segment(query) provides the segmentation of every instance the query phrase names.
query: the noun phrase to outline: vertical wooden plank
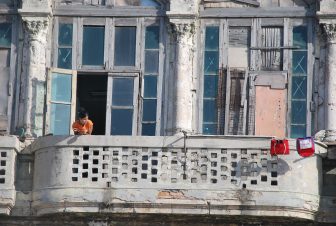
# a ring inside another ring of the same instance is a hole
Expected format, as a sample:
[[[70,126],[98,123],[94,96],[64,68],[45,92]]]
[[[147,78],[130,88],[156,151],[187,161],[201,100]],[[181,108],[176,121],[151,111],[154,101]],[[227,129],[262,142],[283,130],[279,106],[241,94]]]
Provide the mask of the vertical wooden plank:
[[[71,99],[71,111],[70,128],[69,134],[73,135],[74,134],[72,130],[72,124],[75,120],[76,116],[76,108],[77,90],[77,71],[73,70],[75,71],[72,71],[72,84],[71,89],[72,87],[71,94],[72,94]]]
[[[312,132],[312,115],[311,106],[313,94],[313,88],[312,90],[313,82],[314,62],[314,57],[313,53],[314,49],[313,42],[313,33],[314,29],[313,28],[314,22],[310,17],[307,22],[307,36],[308,34],[307,41],[308,39],[307,48],[307,98],[307,120],[306,125],[307,123],[306,132],[307,136],[310,136]]]
[[[242,91],[241,106],[242,108],[243,106],[243,134],[241,135],[247,135],[247,129],[246,131],[247,126],[248,118],[247,120],[248,114],[247,116],[248,107],[247,103],[248,101],[248,97],[247,99],[248,93],[248,68],[246,68],[245,73],[244,83]]]
[[[284,39],[283,44],[284,42],[284,46],[290,46],[289,39],[289,23],[290,19],[288,18],[284,18],[284,25],[283,29],[284,37],[283,37]],[[289,67],[289,51],[288,49],[284,49],[283,52],[283,71],[288,71]]]
[[[109,26],[109,22],[110,22],[109,18],[105,18],[104,35],[104,70],[108,70],[109,66],[109,60],[108,62],[109,56],[109,39],[110,41],[109,32],[110,30]]]
[[[112,68],[112,63],[113,55],[112,57],[113,51],[112,46],[113,42],[112,44],[113,39],[112,32],[113,27],[112,26],[112,18],[106,18],[105,35],[105,49],[104,56],[106,64],[105,66],[105,70],[111,70]]]
[[[45,120],[44,118],[45,124],[45,134],[47,134],[51,133],[50,128],[50,112],[51,106],[50,102],[51,96],[51,85],[52,69],[48,68],[47,73],[46,84],[47,82],[46,91],[46,101],[47,107],[46,105]]]
[[[141,50],[141,41],[140,41],[142,37],[142,35],[141,30],[142,32],[141,25],[141,21],[143,21],[144,20],[139,18],[137,19],[136,30],[136,51],[135,58],[136,56],[135,63],[135,67],[138,69],[140,69],[140,65],[141,53],[142,55]]]
[[[78,63],[77,58],[78,54],[78,42],[77,44],[78,36],[78,20],[77,18],[73,18],[73,29],[72,46],[72,69],[75,70],[78,68]]]
[[[162,18],[160,18],[159,25],[159,72],[157,82],[157,116],[156,129],[156,133],[155,131],[156,136],[160,136],[161,126],[162,106],[163,101],[162,100],[162,88],[163,74],[165,58],[164,51],[164,45],[163,47],[164,39],[164,19]]]
[[[139,52],[136,56],[136,63],[138,60],[140,69],[138,90],[138,108],[136,109],[138,113],[137,117],[138,119],[138,125],[137,129],[138,133],[137,135],[141,135],[142,131],[142,122],[143,106],[144,86],[145,63],[145,39],[146,27],[145,22],[143,18],[139,18],[137,26],[140,31],[140,36],[138,40],[139,40]],[[158,103],[157,106],[158,108]]]
[[[105,135],[111,135],[111,117],[112,99],[112,87],[113,79],[111,74],[109,74],[108,77],[107,91],[106,108],[106,118],[105,123],[106,121],[105,128]]]
[[[231,85],[230,87],[231,81],[230,69],[227,65],[227,72],[226,89],[226,99],[225,104],[226,102],[225,109],[225,123],[224,134],[226,135],[228,134],[229,126],[229,111],[230,99]]]
[[[251,45],[252,47],[256,47],[257,45],[257,19],[252,19],[251,36]],[[256,70],[257,66],[256,67],[257,50],[250,50],[250,68],[252,71]]]
[[[134,91],[133,106],[134,104],[133,113],[133,118],[132,131],[132,135],[134,136],[138,135],[138,130],[137,132],[138,126],[138,101],[137,101],[139,93],[139,73],[137,76],[133,78],[134,80]]]
[[[83,36],[83,19],[79,17],[77,19],[77,29],[78,39],[76,43],[77,43],[77,65],[78,69],[81,69],[82,67],[82,56]]]
[[[111,36],[110,35],[110,40],[109,40],[111,48],[110,51],[110,59],[109,57],[110,63],[110,68],[111,70],[114,69],[114,51],[115,47],[114,49],[115,43],[115,21],[113,17],[110,22],[111,22],[110,34]]]
[[[286,135],[289,137],[291,133],[291,103],[292,99],[291,95],[292,91],[292,51],[288,51],[288,56],[287,54],[288,60],[288,79],[287,104],[287,109],[286,126],[287,130]],[[288,40],[289,46],[292,46],[293,44],[293,29],[292,20],[290,19],[288,19],[287,27],[288,33]]]
[[[199,64],[198,71],[200,72],[199,75],[198,82],[199,80],[198,87],[199,90],[198,95],[198,109],[199,107],[198,116],[198,120],[197,127],[198,125],[197,132],[200,134],[204,133],[203,132],[203,104],[204,88],[203,83],[204,85],[204,61],[205,37],[206,25],[203,20],[201,20],[200,29],[200,31],[199,48],[203,50],[204,51],[198,51],[199,59],[200,59]]]
[[[229,40],[229,28],[228,21],[226,18],[225,20],[221,20],[220,26],[220,30],[219,49],[219,61],[220,63],[219,68],[224,67],[222,68],[227,68],[228,66],[228,58]]]
[[[53,67],[57,67],[58,61],[58,42],[59,30],[59,26],[60,20],[59,22],[59,17],[54,17],[53,20],[54,21],[53,28],[53,46],[52,52],[53,58],[51,65]],[[75,33],[74,31],[73,33]]]

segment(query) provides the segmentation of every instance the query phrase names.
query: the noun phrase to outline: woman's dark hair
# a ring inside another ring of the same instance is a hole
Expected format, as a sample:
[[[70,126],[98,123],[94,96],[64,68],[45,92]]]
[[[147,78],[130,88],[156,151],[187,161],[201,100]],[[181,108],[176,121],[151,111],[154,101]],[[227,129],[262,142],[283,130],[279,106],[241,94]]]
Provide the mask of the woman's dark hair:
[[[83,108],[81,108],[78,112],[78,117],[80,118],[84,118],[88,116],[88,112]]]

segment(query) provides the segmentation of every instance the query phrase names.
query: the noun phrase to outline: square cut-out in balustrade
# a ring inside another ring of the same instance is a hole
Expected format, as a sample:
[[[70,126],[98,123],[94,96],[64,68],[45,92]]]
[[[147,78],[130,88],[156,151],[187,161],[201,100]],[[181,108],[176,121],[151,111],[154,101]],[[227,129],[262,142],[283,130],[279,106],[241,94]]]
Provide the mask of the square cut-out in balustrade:
[[[171,183],[177,183],[177,178],[171,178]]]
[[[138,165],[138,160],[134,159],[132,161],[133,166],[134,165]]]
[[[132,151],[132,155],[134,156],[138,156],[139,154],[139,152],[137,151]]]
[[[233,167],[237,167],[237,162],[231,162],[231,166]]]
[[[152,152],[152,156],[155,157],[159,156],[158,155],[158,152]]]
[[[156,169],[151,169],[152,176],[153,175],[157,175],[158,170]]]
[[[156,183],[157,182],[157,178],[156,177],[152,177],[151,179],[151,183],[152,182]]]
[[[177,152],[172,152],[172,156],[177,156]]]
[[[210,180],[212,184],[213,182],[214,184],[217,183],[217,179],[212,179]]]
[[[225,157],[221,157],[221,161],[222,163],[226,163],[227,162],[227,158]]]
[[[112,174],[117,174],[118,172],[118,168],[112,168]]]
[[[113,156],[118,156],[119,155],[119,151],[115,150],[113,152]]]
[[[253,185],[257,185],[257,180],[251,180],[251,184]]]
[[[247,149],[241,149],[241,154],[246,155],[247,153]]]
[[[103,160],[109,160],[109,155],[103,155]]]
[[[146,173],[142,173],[141,176],[142,179],[147,179],[147,174]]]
[[[221,149],[221,154],[227,154],[227,149]]]
[[[142,170],[147,170],[148,168],[148,164],[142,164]]]
[[[115,157],[112,161],[112,164],[115,165],[119,165],[119,160],[116,158]]]
[[[148,159],[148,155],[144,155],[143,157],[142,155],[142,160],[145,161],[149,160]]]
[[[258,156],[258,154],[256,153],[251,153],[251,157],[252,159],[256,159]]]
[[[217,153],[211,153],[211,158],[217,158]]]
[[[207,174],[201,174],[201,178],[203,181],[207,180]]]
[[[128,168],[128,164],[126,163],[122,163],[122,169],[126,170]]]
[[[106,173],[102,173],[102,178],[108,178],[108,174]]]
[[[231,153],[231,158],[236,159],[238,155],[235,153]]]
[[[99,160],[97,159],[93,159],[93,164],[96,164],[94,165],[99,164]]]
[[[82,174],[82,178],[88,178],[88,172],[83,172]]]
[[[137,178],[132,178],[131,181],[133,182],[137,182]]]
[[[78,156],[79,154],[79,150],[73,150],[73,155]]]
[[[7,152],[1,152],[1,157],[5,158],[6,156],[7,158]]]
[[[278,173],[273,171],[272,173],[271,171],[271,177],[277,177],[278,175]]]
[[[267,159],[266,158],[262,158],[261,161],[262,168],[263,167],[267,167]]]
[[[79,159],[73,159],[73,164],[79,164]]]
[[[215,170],[211,170],[211,175],[213,176],[217,176],[217,171]]]
[[[182,179],[185,180],[187,179],[187,175],[183,173],[182,175]]]
[[[122,177],[126,179],[128,177],[127,173],[122,173],[122,175],[121,173]]]
[[[250,174],[250,176],[254,177],[258,176],[258,172],[256,171],[251,171]]]
[[[1,166],[6,166],[6,161],[5,160],[1,160],[0,163]]]
[[[102,169],[106,170],[107,168],[108,170],[108,164],[104,163],[103,165],[102,163]]]
[[[201,156],[201,162],[204,163],[208,162],[208,158],[205,156]]]
[[[197,183],[197,178],[191,178],[191,183]]]
[[[271,165],[272,169],[277,169],[278,168],[278,164],[276,163],[272,163]]]
[[[98,177],[92,177],[92,181],[95,182],[99,181],[98,180]]]
[[[261,151],[261,155],[267,155],[268,154],[268,150],[266,149],[262,149]]]
[[[0,170],[0,175],[5,175],[6,171],[3,169]]]
[[[135,174],[139,173],[138,172],[138,169],[135,167],[132,168],[132,173]]]
[[[88,169],[88,163],[83,163],[82,166],[83,169]]]
[[[177,165],[177,160],[172,160],[171,163],[173,165]]]
[[[266,182],[267,180],[267,176],[265,175],[261,175],[261,180],[262,182]]]
[[[89,159],[89,155],[88,154],[84,154],[83,157],[84,160],[88,160]]]
[[[231,183],[233,184],[237,184],[237,180],[235,179],[231,179]]]
[[[72,177],[72,181],[78,181],[78,177]]]
[[[98,150],[94,150],[93,153],[94,156],[98,156],[99,155],[99,151]]]
[[[84,146],[83,149],[85,151],[89,151],[89,146]]]
[[[152,160],[151,162],[153,163],[151,164],[155,166],[158,165],[158,160]]]
[[[106,185],[107,187],[111,187],[111,182],[107,182]]]
[[[278,184],[279,183],[275,180],[272,180],[271,183],[272,186],[277,186]]]
[[[228,170],[228,167],[226,166],[221,166],[221,171],[223,172]]]
[[[109,147],[103,147],[103,151],[105,152],[109,151]]]
[[[118,182],[118,177],[113,177],[111,178],[112,182]]]
[[[122,158],[123,161],[127,161],[128,157],[128,155],[123,155]]]
[[[217,162],[211,162],[211,167],[217,167]]]
[[[78,168],[72,168],[72,172],[74,173],[78,173]]]
[[[246,188],[246,184],[244,183],[242,186],[242,188],[246,189],[244,188]]]
[[[227,175],[221,175],[220,178],[221,176],[221,180],[227,180]]]
[[[97,174],[98,172],[98,168],[92,168],[92,172],[93,174]]]
[[[231,171],[231,176],[236,176],[236,171]]]

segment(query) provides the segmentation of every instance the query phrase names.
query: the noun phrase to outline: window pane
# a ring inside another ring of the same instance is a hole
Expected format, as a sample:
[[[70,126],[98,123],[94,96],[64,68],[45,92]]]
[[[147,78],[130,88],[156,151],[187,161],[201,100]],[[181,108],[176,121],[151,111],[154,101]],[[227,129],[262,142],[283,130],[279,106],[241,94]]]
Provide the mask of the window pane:
[[[204,97],[211,97],[215,98],[217,96],[218,90],[218,76],[216,75],[205,75],[204,78]]]
[[[133,106],[133,96],[134,82],[132,78],[116,78],[114,79],[113,80],[113,85],[112,104],[114,106]]]
[[[145,6],[158,7],[160,6],[156,1],[152,0],[141,0],[140,3],[141,1],[141,6]]]
[[[144,100],[143,101],[143,121],[156,121],[156,112],[157,100],[155,99],[146,99]]]
[[[157,96],[157,77],[155,76],[151,76],[145,75],[144,78],[144,97],[147,98],[151,98],[149,97],[156,98]]]
[[[205,52],[204,67],[204,73],[209,74],[216,74],[218,70],[218,61],[219,63],[218,56],[218,52],[216,51],[207,51]]]
[[[133,113],[133,109],[113,109],[111,113],[112,114],[111,127],[111,135],[132,135],[132,125]]]
[[[84,26],[83,33],[83,47],[82,51],[83,57],[82,61],[83,65],[103,65],[104,63],[104,27],[100,26]]]
[[[157,26],[150,26],[146,28],[146,34],[145,49],[159,49],[159,27]]]
[[[292,125],[291,128],[291,138],[297,138],[301,137],[301,138],[306,136],[306,125]]]
[[[218,50],[219,42],[219,27],[207,27],[206,30],[205,46],[205,50]]]
[[[50,121],[50,132],[54,134],[55,135],[68,135],[69,133],[70,127],[70,123],[71,113],[70,115],[71,109],[71,105],[57,104],[51,104]]]
[[[72,80],[72,75],[66,74],[56,73],[52,73],[51,90],[51,100],[54,101],[66,102],[70,103],[71,101]]]
[[[0,49],[0,66],[7,67],[11,66],[10,65],[10,55],[11,49]]]
[[[263,27],[262,30],[262,46],[265,47],[281,47],[283,44],[283,28],[279,27]],[[281,70],[282,68],[282,59],[283,57],[282,50],[262,50],[261,55],[262,53],[262,69],[265,70]]]
[[[136,27],[116,27],[115,30],[115,50],[114,54],[115,66],[134,66],[135,64],[136,39]]]
[[[305,51],[293,51],[293,74],[300,75],[306,75],[307,73],[307,52]]]
[[[58,44],[64,46],[71,46],[72,44],[72,36],[73,28],[72,24],[59,24],[59,31]]]
[[[115,5],[118,6],[145,6],[158,7],[160,6],[156,1],[152,0],[134,0],[130,1],[120,0],[115,0]]]
[[[292,120],[292,124],[305,124],[306,122],[306,101],[304,100],[302,101],[292,100],[292,117],[291,115]]]
[[[292,98],[295,99],[306,99],[307,93],[307,77],[305,76],[293,76],[292,79]]]
[[[204,123],[203,126],[203,134],[208,135],[216,135],[217,133],[217,124],[210,124]]]
[[[204,100],[203,105],[203,122],[217,122],[217,111],[216,100],[212,100],[214,99],[210,100]]]
[[[72,48],[59,48],[58,51],[58,67],[60,68],[71,69],[72,67]]]
[[[0,23],[0,46],[10,47],[11,43],[11,24],[9,23]]]
[[[293,45],[296,46],[301,47],[299,48],[306,49],[307,47],[307,28],[304,26],[298,26],[293,28]]]
[[[142,135],[145,136],[155,136],[155,134],[156,124],[154,123],[142,123]]]
[[[158,73],[159,63],[159,51],[145,51],[145,73]]]

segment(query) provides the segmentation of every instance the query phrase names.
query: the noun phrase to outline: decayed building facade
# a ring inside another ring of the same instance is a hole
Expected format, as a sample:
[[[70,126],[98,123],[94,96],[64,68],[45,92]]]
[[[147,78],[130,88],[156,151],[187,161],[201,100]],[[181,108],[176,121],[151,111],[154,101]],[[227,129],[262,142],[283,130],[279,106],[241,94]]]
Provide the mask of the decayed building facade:
[[[259,225],[297,223],[336,223],[336,157],[334,149],[336,137],[336,3],[332,0],[135,0],[3,0],[0,3],[0,65],[0,147],[0,199],[1,222],[6,225],[84,225],[133,224],[146,225],[150,222],[185,225],[206,225],[219,222]],[[94,124],[93,136],[72,136],[71,125],[80,107],[87,109]],[[304,159],[296,153],[295,137],[315,136],[315,155]],[[270,139],[274,137],[289,139],[290,155],[270,156]]]

